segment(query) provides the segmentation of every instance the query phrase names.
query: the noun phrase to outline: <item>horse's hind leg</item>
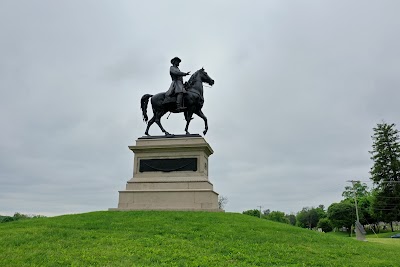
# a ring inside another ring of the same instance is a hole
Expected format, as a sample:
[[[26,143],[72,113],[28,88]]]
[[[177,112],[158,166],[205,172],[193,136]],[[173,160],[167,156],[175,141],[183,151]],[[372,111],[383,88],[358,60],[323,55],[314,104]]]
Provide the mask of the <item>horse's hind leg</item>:
[[[149,132],[148,134],[150,126],[155,122],[155,116],[154,116],[148,121],[147,126],[145,133],[145,135],[148,135],[149,137]]]
[[[163,127],[160,120],[161,118],[165,113],[166,112],[158,112],[155,117],[155,121],[165,135],[169,135],[171,134],[167,132]]]
[[[199,110],[195,112],[195,114],[202,118],[204,120],[205,126],[205,131],[204,129],[203,133],[205,136],[208,130],[208,127],[207,118],[203,113],[201,110]]]

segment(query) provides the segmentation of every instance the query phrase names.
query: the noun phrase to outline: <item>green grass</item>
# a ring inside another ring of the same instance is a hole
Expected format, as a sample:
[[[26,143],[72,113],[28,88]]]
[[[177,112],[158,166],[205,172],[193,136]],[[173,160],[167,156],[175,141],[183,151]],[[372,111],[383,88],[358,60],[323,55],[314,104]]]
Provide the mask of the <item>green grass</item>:
[[[95,212],[83,214],[25,220],[0,224],[0,266],[399,266],[398,256],[400,240],[385,238],[376,238],[371,242],[361,242],[341,236],[325,234],[240,214],[226,213],[137,211],[139,212]],[[376,242],[375,240],[385,240],[385,242]]]

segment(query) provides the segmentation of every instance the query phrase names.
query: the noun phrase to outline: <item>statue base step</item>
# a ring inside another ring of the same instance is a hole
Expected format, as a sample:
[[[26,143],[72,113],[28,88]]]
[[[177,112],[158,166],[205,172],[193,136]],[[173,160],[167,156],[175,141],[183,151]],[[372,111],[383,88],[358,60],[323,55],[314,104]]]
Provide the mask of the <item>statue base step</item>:
[[[129,190],[119,191],[119,201],[117,209],[110,209],[113,210],[166,210],[207,211],[223,211],[218,208],[218,194],[210,189],[154,189],[152,190]]]

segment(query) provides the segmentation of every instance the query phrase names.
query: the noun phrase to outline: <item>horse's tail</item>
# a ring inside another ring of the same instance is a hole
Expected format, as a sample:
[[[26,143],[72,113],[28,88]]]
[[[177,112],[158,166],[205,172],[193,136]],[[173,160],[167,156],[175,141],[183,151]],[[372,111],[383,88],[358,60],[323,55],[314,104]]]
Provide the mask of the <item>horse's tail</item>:
[[[147,113],[147,109],[149,99],[154,95],[146,94],[142,96],[141,101],[141,106],[143,118],[143,122],[144,120],[147,124],[148,118]]]

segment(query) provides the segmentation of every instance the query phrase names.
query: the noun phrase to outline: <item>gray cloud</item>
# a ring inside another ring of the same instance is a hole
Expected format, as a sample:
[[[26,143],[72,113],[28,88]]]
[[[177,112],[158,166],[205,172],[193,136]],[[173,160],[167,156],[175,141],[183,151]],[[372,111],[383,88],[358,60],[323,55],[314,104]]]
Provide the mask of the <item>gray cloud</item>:
[[[216,191],[229,198],[228,211],[241,211],[262,205],[273,210],[295,212],[306,206],[328,205],[339,200],[347,180],[355,178],[367,180],[371,164],[368,152],[371,148],[372,126],[383,120],[400,124],[398,114],[400,53],[398,3],[393,1],[370,3],[364,1],[336,2],[256,1],[250,5],[243,1],[203,1],[201,5],[188,2],[98,1],[38,1],[3,1],[0,5],[0,144],[0,214],[11,214],[15,211],[45,215],[101,210],[117,206],[118,194],[132,174],[132,154],[127,147],[143,134],[145,128],[139,107],[140,97],[146,93],[155,93],[167,90],[170,82],[168,71],[170,57],[182,57],[181,70],[193,72],[204,66],[216,83],[212,88],[205,88],[206,103],[203,109],[209,120],[210,129],[206,139],[216,152],[210,159],[210,178]],[[163,121],[165,128],[174,133],[183,133],[185,124],[181,115],[173,115]],[[204,126],[201,119],[195,118],[191,124],[191,133],[201,132]],[[161,134],[160,130],[153,126],[150,133]]]

